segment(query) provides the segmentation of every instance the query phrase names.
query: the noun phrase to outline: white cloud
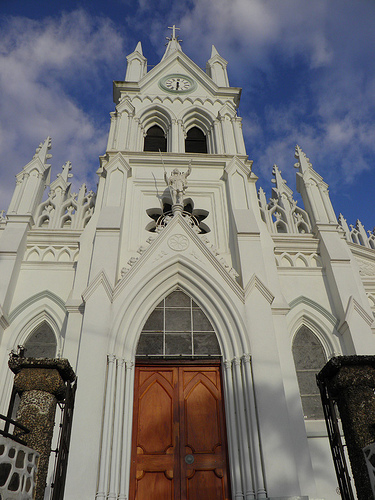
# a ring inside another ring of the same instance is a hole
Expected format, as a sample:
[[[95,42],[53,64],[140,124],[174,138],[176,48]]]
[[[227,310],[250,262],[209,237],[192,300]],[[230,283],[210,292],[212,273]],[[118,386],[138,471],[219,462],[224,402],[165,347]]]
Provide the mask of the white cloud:
[[[52,136],[53,171],[52,178],[56,176],[62,164],[68,159],[73,162],[73,171],[76,181],[85,179],[90,172],[95,172],[98,162],[97,157],[105,151],[106,138],[109,121],[108,116],[97,118],[95,113],[106,108],[102,105],[98,110],[94,105],[85,110],[78,99],[96,103],[96,95],[103,86],[102,75],[106,75],[105,83],[108,88],[108,99],[110,103],[112,72],[117,66],[118,55],[123,56],[123,41],[110,19],[94,18],[79,10],[71,13],[64,13],[55,18],[45,18],[43,22],[22,18],[10,18],[3,22],[0,43],[0,110],[1,192],[1,208],[6,208],[14,187],[14,177],[32,157],[38,144],[48,136]],[[108,67],[112,68],[111,75],[107,77]]]
[[[294,184],[294,146],[297,141],[329,184],[349,185],[363,172],[370,169],[375,156],[375,62],[372,52],[375,45],[375,3],[371,1],[331,0],[191,0],[180,2],[161,1],[156,10],[154,0],[121,1],[129,6],[129,15],[125,20],[130,32],[138,34],[124,51],[122,37],[112,22],[104,18],[94,18],[81,11],[36,21],[12,18],[2,29],[0,44],[0,139],[2,179],[4,183],[0,188],[0,195],[7,199],[10,185],[13,190],[13,176],[31,157],[38,143],[48,135],[53,137],[53,176],[65,160],[72,159],[75,178],[83,178],[97,169],[98,155],[104,151],[109,124],[108,112],[113,109],[110,80],[122,78],[125,73],[125,55],[133,50],[138,39],[142,40],[145,54],[151,65],[159,62],[149,43],[160,57],[164,50],[164,37],[172,24],[179,25],[184,51],[202,68],[210,56],[212,42],[227,60],[231,84],[244,86],[241,105],[244,132],[250,157],[255,160],[254,171],[270,178],[272,163],[277,163],[290,184]],[[107,91],[106,103],[101,102],[104,87]],[[0,209],[6,205],[2,199]]]
[[[283,170],[290,179],[295,174],[291,168],[294,146],[297,141],[311,158],[319,171],[332,184],[349,184],[364,171],[375,167],[368,162],[375,159],[375,63],[372,52],[375,45],[375,3],[364,0],[353,2],[346,0],[317,0],[313,2],[298,0],[195,0],[192,8],[187,10],[180,20],[181,32],[189,34],[183,49],[203,66],[203,53],[208,57],[210,44],[214,43],[220,52],[229,62],[229,70],[236,75],[236,83],[254,90],[243,95],[241,108],[245,123],[244,130],[250,157],[256,160],[253,170],[270,173],[272,164],[276,162],[289,168]],[[285,91],[279,99],[273,97],[267,87],[279,81]],[[256,107],[258,90],[263,93],[264,109]],[[259,123],[256,136],[247,123]],[[287,102],[283,100],[288,92],[288,70],[290,86]],[[299,79],[299,89],[293,80],[297,75]],[[258,120],[254,118],[254,108],[258,109]],[[259,86],[260,79],[265,86]]]

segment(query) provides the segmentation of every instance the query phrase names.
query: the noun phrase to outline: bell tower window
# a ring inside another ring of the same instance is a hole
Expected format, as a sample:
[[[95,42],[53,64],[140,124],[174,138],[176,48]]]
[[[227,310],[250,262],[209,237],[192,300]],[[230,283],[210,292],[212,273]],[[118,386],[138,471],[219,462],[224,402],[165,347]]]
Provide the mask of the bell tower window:
[[[206,137],[202,130],[197,127],[193,127],[188,131],[187,136],[185,142],[185,153],[207,153],[207,144]]]
[[[158,125],[154,125],[148,129],[147,134],[144,141],[144,151],[156,151],[167,152],[167,140],[164,132]]]

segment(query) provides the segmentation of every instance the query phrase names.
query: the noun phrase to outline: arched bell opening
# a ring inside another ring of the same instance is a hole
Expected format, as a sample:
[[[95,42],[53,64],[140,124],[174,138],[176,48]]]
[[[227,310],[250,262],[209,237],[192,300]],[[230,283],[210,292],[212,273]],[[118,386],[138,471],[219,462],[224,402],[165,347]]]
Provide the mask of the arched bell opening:
[[[150,127],[147,131],[144,141],[144,151],[156,151],[167,152],[167,139],[165,134],[161,127],[155,125]]]
[[[190,129],[187,134],[185,141],[185,153],[200,153],[207,154],[207,143],[206,136],[201,129],[195,126]]]

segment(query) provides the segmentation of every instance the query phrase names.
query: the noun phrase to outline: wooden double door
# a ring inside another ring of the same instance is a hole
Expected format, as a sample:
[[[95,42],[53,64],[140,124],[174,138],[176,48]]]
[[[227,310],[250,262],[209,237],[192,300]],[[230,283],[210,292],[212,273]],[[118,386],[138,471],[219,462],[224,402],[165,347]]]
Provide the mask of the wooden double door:
[[[180,365],[136,366],[130,493],[130,500],[229,500],[228,469],[225,423],[220,365]]]

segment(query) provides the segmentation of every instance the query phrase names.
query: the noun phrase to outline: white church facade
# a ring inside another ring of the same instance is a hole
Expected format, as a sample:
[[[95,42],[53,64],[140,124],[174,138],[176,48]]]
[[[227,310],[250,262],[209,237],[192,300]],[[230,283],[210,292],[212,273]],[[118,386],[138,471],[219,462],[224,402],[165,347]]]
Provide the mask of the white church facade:
[[[0,413],[6,415],[14,378],[7,365],[9,352],[24,344],[27,356],[67,358],[78,378],[64,498],[68,500],[268,499],[333,500],[339,496],[315,375],[333,355],[375,354],[374,325],[375,301],[375,234],[368,235],[360,223],[351,230],[341,215],[338,222],[328,194],[328,187],[299,146],[295,150],[298,189],[305,208],[299,207],[276,164],[273,168],[274,184],[270,200],[261,188],[257,192],[257,177],[246,151],[238,109],[242,89],[229,86],[225,61],[214,47],[205,72],[183,53],[174,29],[161,62],[148,71],[140,42],[129,56],[125,80],[113,82],[115,110],[112,114],[107,149],[100,159],[97,190],[88,192],[84,184],[77,195],[71,192],[71,164],[67,162],[55,180],[50,182],[50,137],[39,146],[33,158],[16,177],[16,186],[8,211],[0,219]],[[52,466],[46,491],[46,499],[52,483]]]

